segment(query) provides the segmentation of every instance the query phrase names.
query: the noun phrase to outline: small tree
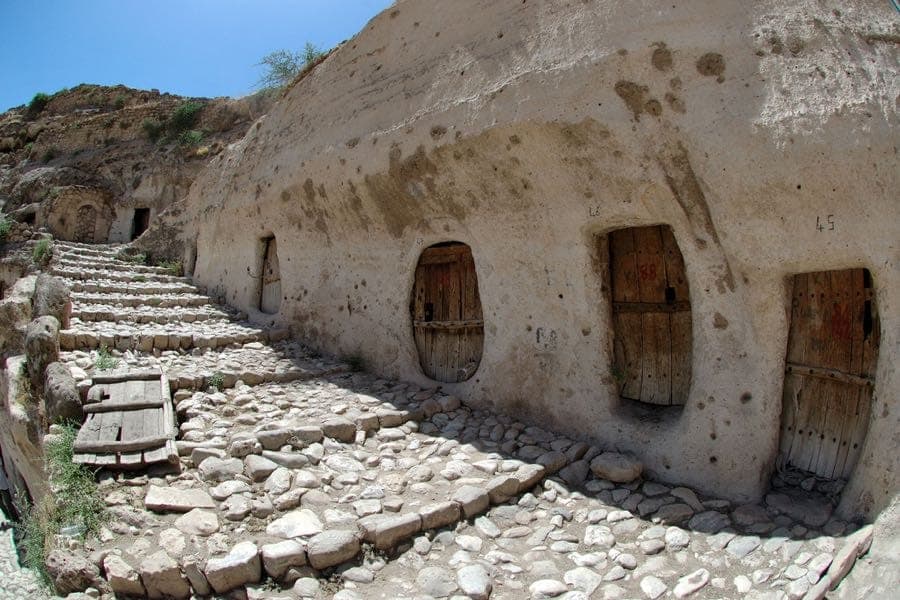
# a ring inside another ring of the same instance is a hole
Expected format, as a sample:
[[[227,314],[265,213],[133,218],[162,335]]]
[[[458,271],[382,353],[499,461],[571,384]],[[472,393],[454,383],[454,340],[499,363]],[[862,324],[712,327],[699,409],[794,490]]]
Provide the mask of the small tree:
[[[258,65],[264,67],[265,71],[258,81],[258,87],[262,89],[274,89],[281,88],[291,83],[301,71],[318,61],[325,53],[308,41],[301,52],[293,52],[283,49],[274,51],[264,56]]]

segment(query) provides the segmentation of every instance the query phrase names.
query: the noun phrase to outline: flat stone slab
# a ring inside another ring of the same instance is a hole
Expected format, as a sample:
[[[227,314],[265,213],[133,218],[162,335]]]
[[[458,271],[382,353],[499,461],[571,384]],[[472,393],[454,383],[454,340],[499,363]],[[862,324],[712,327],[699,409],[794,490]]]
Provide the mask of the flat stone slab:
[[[217,509],[217,504],[205,490],[197,489],[182,489],[167,487],[162,487],[150,485],[144,500],[145,507],[150,510],[158,512],[188,512],[197,508],[210,509]]]

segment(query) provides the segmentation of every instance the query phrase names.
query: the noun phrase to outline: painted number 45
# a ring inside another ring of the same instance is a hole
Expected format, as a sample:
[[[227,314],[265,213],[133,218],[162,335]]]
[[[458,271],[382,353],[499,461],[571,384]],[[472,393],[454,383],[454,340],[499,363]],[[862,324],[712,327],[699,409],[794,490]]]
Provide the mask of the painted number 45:
[[[832,231],[835,229],[834,214],[828,214],[825,220],[822,220],[820,216],[817,216],[816,221],[816,230],[820,232],[825,231]]]

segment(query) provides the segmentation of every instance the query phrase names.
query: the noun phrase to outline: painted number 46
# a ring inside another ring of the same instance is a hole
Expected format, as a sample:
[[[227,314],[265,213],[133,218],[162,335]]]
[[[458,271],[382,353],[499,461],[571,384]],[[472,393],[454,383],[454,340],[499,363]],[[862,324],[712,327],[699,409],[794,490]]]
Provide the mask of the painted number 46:
[[[820,232],[825,231],[832,231],[835,229],[834,216],[833,214],[828,214],[825,220],[822,220],[820,216],[817,216],[816,221],[816,230]]]

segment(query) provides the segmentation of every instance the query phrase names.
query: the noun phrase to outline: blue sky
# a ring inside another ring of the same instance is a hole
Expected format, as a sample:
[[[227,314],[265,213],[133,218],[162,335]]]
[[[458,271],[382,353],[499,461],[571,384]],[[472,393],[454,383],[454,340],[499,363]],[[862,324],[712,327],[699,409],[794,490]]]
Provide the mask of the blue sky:
[[[81,83],[118,84],[191,96],[240,96],[252,92],[262,71],[256,64],[265,54],[278,49],[301,50],[307,40],[325,50],[353,36],[374,16],[393,2],[389,0],[0,0],[0,112],[29,101],[37,91],[49,93]]]

